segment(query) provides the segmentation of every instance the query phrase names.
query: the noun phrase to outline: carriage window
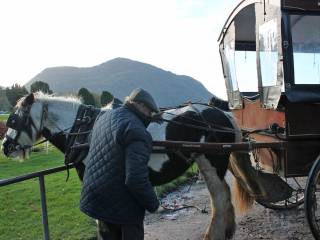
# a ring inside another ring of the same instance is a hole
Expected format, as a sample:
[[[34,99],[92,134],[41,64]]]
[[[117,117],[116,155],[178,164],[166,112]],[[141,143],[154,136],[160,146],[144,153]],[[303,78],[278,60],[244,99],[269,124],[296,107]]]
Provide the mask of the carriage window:
[[[236,74],[239,88],[240,92],[258,92],[258,86],[256,60],[256,52],[254,51],[237,51],[235,52]]]
[[[235,54],[235,45],[234,41],[229,41],[225,46],[225,47],[224,51],[228,66],[228,77],[231,84],[232,89],[230,89],[234,91],[238,90],[237,80],[236,75]]]
[[[277,24],[276,20],[271,20],[259,26],[259,53],[262,83],[263,86],[277,86],[277,73],[278,59],[277,28]]]
[[[291,24],[292,38],[293,53],[294,67],[294,74],[295,84],[320,84],[320,16],[310,16],[292,15],[290,20]]]

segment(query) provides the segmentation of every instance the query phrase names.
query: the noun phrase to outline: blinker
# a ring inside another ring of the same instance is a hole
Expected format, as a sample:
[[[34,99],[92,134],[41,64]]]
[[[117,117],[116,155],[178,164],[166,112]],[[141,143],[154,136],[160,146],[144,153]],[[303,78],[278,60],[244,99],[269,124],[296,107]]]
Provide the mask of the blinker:
[[[17,114],[11,114],[8,119],[6,123],[6,125],[7,127],[15,130],[19,130],[19,128],[21,128],[23,123],[21,122],[23,122]]]

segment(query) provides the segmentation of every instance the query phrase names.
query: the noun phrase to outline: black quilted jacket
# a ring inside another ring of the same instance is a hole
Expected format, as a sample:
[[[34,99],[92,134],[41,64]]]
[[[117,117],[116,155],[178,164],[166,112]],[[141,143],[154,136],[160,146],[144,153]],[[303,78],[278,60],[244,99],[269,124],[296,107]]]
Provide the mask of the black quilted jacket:
[[[119,224],[131,224],[142,223],[146,210],[153,212],[158,208],[159,204],[158,200],[149,180],[149,176],[147,164],[151,153],[152,145],[151,135],[147,132],[142,120],[127,106],[123,106],[117,109],[108,111],[97,120],[93,129],[89,152],[83,181],[83,186],[80,203],[80,209],[85,213],[93,218],[112,223]]]

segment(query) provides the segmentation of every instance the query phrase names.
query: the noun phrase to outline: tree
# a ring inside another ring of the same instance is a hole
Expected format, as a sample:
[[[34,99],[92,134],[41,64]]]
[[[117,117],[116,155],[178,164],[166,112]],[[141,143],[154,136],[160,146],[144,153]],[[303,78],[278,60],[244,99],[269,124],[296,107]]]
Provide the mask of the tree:
[[[28,94],[28,93],[27,89],[23,86],[18,85],[20,84],[15,84],[10,87],[11,88],[6,88],[6,95],[9,102],[12,106],[15,106],[17,101],[22,97]]]
[[[88,89],[84,88],[81,88],[78,92],[78,96],[81,98],[83,103],[89,105],[95,106],[95,101],[93,96],[92,93],[90,93]]]
[[[106,91],[103,91],[100,98],[101,106],[105,106],[106,105],[112,101],[114,97],[113,96],[110,92]]]
[[[40,81],[35,81],[35,82],[31,84],[30,89],[31,92],[43,91],[41,92],[46,93],[51,94],[52,92],[52,91],[47,83]]]
[[[8,100],[7,96],[6,95],[6,90],[1,88],[0,91],[0,111],[10,111],[12,107]]]

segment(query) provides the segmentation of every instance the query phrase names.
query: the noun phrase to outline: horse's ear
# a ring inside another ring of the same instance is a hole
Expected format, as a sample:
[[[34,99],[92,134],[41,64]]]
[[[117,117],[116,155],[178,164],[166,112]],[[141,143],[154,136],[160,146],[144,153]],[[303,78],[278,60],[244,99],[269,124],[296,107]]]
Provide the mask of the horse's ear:
[[[34,96],[33,92],[32,94],[31,92],[30,94],[26,96],[22,104],[24,105],[22,106],[28,106],[33,104],[35,99]]]

